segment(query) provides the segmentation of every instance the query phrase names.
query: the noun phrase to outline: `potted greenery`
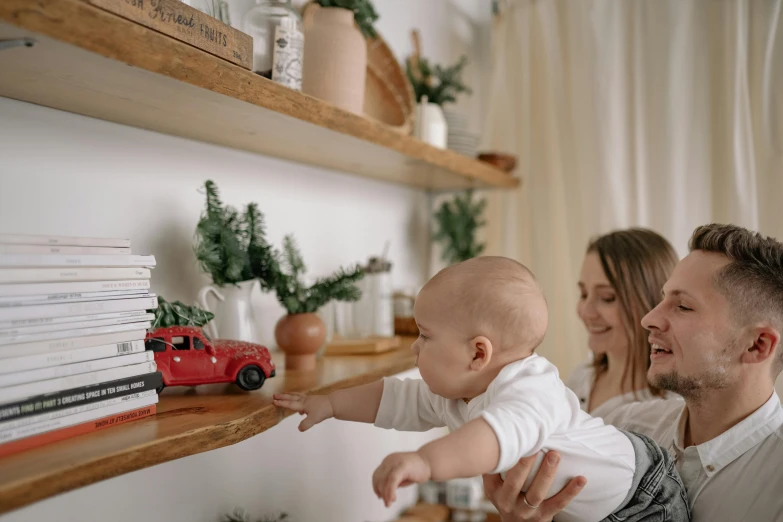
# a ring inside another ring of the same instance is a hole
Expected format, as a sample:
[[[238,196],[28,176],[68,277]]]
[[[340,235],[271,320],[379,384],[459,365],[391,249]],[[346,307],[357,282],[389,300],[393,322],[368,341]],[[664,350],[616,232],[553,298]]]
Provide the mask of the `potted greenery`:
[[[442,107],[446,104],[456,102],[456,96],[461,93],[471,94],[472,90],[462,82],[461,75],[467,62],[467,57],[463,55],[455,64],[446,67],[436,64],[432,64],[425,58],[413,55],[406,60],[406,70],[414,90],[416,99],[419,103],[426,98],[428,102]]]
[[[287,312],[278,322],[275,329],[275,337],[278,347],[286,353],[285,368],[296,370],[309,370],[315,367],[316,358],[315,354],[325,341],[326,331],[324,323],[316,313],[322,306],[333,300],[340,301],[357,301],[361,294],[355,283],[363,277],[363,272],[359,266],[346,270],[342,268],[329,277],[323,278],[308,286],[302,281],[306,268],[303,258],[292,236],[288,235],[284,239],[282,254],[275,254],[275,260],[265,277],[261,278],[262,287],[275,292],[278,300]]]
[[[433,236],[434,241],[442,244],[442,259],[449,264],[455,264],[481,255],[486,245],[477,241],[477,231],[487,223],[482,217],[487,204],[485,198],[478,201],[473,201],[473,190],[469,189],[460,194],[457,194],[453,200],[444,202],[435,214],[436,231]]]
[[[416,102],[416,118],[415,135],[420,139],[434,146],[441,148],[447,148],[448,128],[443,109],[443,105],[455,102],[457,94],[473,92],[462,82],[461,75],[467,61],[466,56],[462,56],[453,66],[445,67],[438,64],[432,64],[425,58],[421,56],[419,34],[415,29],[412,33],[414,52],[406,60],[406,71],[414,91]]]
[[[218,328],[224,338],[253,341],[242,337],[254,336],[254,316],[250,302],[250,286],[258,282],[263,291],[274,292],[287,313],[276,325],[275,336],[279,348],[286,353],[286,369],[309,369],[315,366],[315,354],[325,340],[325,326],[316,311],[331,300],[354,301],[360,297],[360,289],[354,284],[364,276],[359,266],[348,270],[341,269],[329,277],[320,279],[308,287],[303,280],[306,268],[301,254],[292,236],[285,236],[282,253],[275,250],[266,240],[263,215],[255,203],[248,204],[242,214],[221,202],[216,184],[208,180],[205,184],[207,200],[206,207],[196,231],[195,252],[201,267],[212,276],[214,284],[206,287],[200,292],[200,305],[209,312],[205,297],[213,291],[225,307],[216,314],[216,320],[223,319]],[[219,333],[213,328],[213,336],[217,338]],[[229,335],[224,330],[237,333]]]
[[[214,320],[208,327],[213,337],[254,342],[258,340],[255,323],[255,315],[251,303],[251,294],[259,276],[263,275],[270,253],[264,236],[263,216],[255,203],[248,204],[242,212],[222,203],[217,186],[210,180],[205,182],[206,204],[195,231],[194,250],[200,268],[211,276],[213,283],[202,288],[198,295],[199,306],[211,312],[207,299],[211,293],[219,301]]]
[[[367,51],[365,37],[375,37],[376,34],[372,24],[379,18],[370,0],[316,0],[305,10],[303,21],[305,39],[302,87],[303,92],[333,104],[346,110],[358,114],[363,114],[367,59]]]

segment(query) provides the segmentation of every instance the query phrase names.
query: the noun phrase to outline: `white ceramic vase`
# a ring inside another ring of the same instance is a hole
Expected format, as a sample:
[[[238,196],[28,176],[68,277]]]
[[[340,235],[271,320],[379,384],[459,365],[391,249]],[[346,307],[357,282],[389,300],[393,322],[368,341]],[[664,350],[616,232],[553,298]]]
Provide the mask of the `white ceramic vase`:
[[[237,287],[230,284],[220,288],[212,285],[206,286],[200,290],[198,297],[199,304],[202,308],[215,314],[215,318],[205,326],[212,337],[217,338],[253,342],[259,342],[255,316],[251,301],[252,290],[258,284],[256,279],[238,283]],[[208,297],[211,293],[216,299],[218,304],[214,307],[209,307]]]
[[[446,120],[443,111],[439,105],[427,102],[425,97],[423,101],[417,104],[416,109],[415,132],[415,136],[419,139],[435,147],[443,149],[447,148],[448,130]]]

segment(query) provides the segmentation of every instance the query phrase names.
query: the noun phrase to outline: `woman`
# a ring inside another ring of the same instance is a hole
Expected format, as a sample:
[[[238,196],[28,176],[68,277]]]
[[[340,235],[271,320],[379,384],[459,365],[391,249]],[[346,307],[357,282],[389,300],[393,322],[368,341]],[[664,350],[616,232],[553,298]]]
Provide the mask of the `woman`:
[[[650,229],[633,228],[609,233],[594,240],[589,244],[582,266],[579,283],[580,297],[576,310],[588,333],[588,344],[594,359],[576,369],[566,383],[579,397],[582,409],[597,417],[601,417],[621,404],[664,397],[664,393],[647,383],[646,375],[650,360],[650,346],[647,332],[641,325],[641,319],[660,302],[662,289],[678,260],[676,252],[667,240]]]

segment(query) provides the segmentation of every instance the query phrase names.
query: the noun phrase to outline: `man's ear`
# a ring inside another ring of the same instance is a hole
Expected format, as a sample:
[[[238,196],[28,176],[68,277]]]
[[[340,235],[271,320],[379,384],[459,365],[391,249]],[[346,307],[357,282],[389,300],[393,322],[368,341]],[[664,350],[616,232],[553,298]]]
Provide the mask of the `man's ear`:
[[[488,365],[493,353],[493,347],[491,341],[487,338],[483,336],[477,336],[469,341],[470,348],[472,356],[472,360],[470,364],[470,369],[473,371],[480,371]]]
[[[777,329],[767,325],[754,326],[749,332],[749,341],[745,343],[745,348],[741,357],[742,362],[751,364],[764,362],[773,357],[777,356],[780,345],[780,334]]]

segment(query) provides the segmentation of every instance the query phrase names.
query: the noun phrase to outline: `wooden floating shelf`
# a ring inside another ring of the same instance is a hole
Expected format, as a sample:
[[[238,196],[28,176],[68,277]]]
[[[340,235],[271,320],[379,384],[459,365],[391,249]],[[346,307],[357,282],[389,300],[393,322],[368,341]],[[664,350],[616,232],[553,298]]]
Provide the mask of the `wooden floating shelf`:
[[[78,0],[3,0],[0,4],[0,39],[33,38],[35,46],[0,50],[0,95],[11,98],[135,127],[395,183],[433,190],[452,190],[466,188],[515,188],[519,180],[492,166],[449,150],[437,149],[378,122],[342,110],[320,100],[286,88],[199,49]]]
[[[274,427],[290,412],[279,409],[271,403],[272,393],[296,391],[323,394],[335,390],[364,384],[414,368],[415,357],[409,348],[414,338],[404,338],[401,348],[388,353],[366,356],[329,356],[321,359],[316,370],[308,372],[285,372],[283,354],[275,351],[273,358],[278,369],[277,376],[266,381],[260,391],[244,392],[233,384],[167,388],[161,395],[156,416],[69,439],[0,459],[0,515],[47,498],[110,478],[172,460],[234,444]]]

